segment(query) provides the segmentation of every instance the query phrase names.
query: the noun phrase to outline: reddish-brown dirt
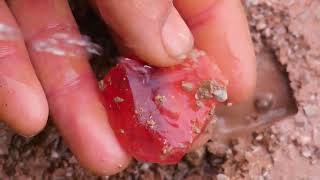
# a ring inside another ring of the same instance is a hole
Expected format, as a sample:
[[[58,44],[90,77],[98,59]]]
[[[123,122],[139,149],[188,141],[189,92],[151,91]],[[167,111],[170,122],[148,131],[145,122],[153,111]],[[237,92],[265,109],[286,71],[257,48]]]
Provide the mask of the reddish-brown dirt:
[[[320,179],[320,173],[320,50],[320,1],[316,0],[244,0],[257,56],[258,63],[264,67],[266,62],[273,62],[282,71],[286,72],[298,109],[296,115],[286,117],[267,128],[260,129],[254,132],[239,135],[236,133],[222,143],[217,135],[213,136],[212,140],[203,147],[187,155],[179,164],[171,166],[162,166],[154,164],[135,162],[125,171],[114,176],[106,177],[98,177],[85,170],[78,165],[77,161],[68,149],[54,127],[50,122],[42,133],[32,138],[27,139],[15,134],[0,123],[0,179],[149,179],[215,179],[221,180],[236,179],[261,180],[268,179],[281,180]],[[83,32],[93,37],[94,41],[104,47],[106,53],[101,57],[94,57],[91,62],[98,78],[101,79],[110,65],[114,63],[114,58],[116,50],[110,41],[109,31],[104,26],[87,8],[80,4],[71,4]],[[282,84],[270,88],[282,90],[287,87],[286,80],[281,80]],[[285,97],[290,97],[289,91],[283,91]],[[275,102],[280,102],[279,98],[275,98]],[[283,98],[283,102],[292,102]],[[262,103],[262,108],[269,105]],[[260,73],[261,77],[266,73]]]

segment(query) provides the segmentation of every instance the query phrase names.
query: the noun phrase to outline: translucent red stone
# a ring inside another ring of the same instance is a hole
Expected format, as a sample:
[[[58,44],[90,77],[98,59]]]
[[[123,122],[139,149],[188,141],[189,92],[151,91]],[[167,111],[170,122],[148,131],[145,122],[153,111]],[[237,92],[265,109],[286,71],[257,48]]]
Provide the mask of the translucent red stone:
[[[121,58],[120,63],[110,70],[104,81],[105,88],[103,92],[105,100],[105,105],[108,115],[110,123],[120,143],[127,152],[135,158],[141,161],[168,164],[176,163],[183,157],[197,137],[201,134],[209,120],[209,116],[210,111],[215,105],[215,99],[209,99],[203,100],[201,104],[196,99],[196,92],[202,82],[208,80],[214,80],[223,84],[225,81],[219,70],[205,55],[196,59],[188,59],[183,64],[168,68],[155,68],[142,63],[141,61],[127,58]]]

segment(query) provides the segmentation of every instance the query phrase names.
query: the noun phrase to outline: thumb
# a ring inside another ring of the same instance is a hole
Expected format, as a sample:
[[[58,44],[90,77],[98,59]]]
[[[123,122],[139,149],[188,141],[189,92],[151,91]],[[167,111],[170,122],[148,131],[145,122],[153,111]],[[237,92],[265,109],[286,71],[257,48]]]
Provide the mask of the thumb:
[[[113,29],[121,38],[129,48],[133,50],[134,52],[148,63],[157,66],[171,66],[180,63],[188,52],[193,48],[193,38],[189,29],[173,5],[171,0],[128,0],[124,1],[112,0],[95,0],[94,2],[99,12],[107,24],[109,24]]]

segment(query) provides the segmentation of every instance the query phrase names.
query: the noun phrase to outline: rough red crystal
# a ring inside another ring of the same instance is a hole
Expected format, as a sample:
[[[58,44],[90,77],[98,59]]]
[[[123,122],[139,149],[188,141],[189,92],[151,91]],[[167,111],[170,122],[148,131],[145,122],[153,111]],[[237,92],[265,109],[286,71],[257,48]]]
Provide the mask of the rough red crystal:
[[[212,115],[216,100],[221,101],[225,101],[226,96],[225,92],[226,82],[217,67],[211,63],[207,56],[202,56],[193,59],[189,58],[183,64],[168,68],[157,68],[149,66],[137,60],[126,58],[121,58],[120,63],[111,70],[104,80],[105,90],[104,88],[105,105],[108,115],[110,123],[120,143],[127,152],[137,159],[142,161],[153,162],[168,164],[177,163],[188,150],[193,142],[201,133],[210,119],[212,119]]]

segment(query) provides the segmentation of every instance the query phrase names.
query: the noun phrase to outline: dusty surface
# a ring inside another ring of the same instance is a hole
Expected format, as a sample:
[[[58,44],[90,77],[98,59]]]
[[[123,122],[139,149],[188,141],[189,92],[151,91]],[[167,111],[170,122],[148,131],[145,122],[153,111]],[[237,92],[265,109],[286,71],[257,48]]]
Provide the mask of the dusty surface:
[[[293,92],[298,105],[298,113],[293,117],[287,118],[262,131],[253,133],[245,138],[240,137],[231,141],[226,146],[213,141],[194,152],[187,155],[184,160],[175,166],[161,166],[143,163],[134,163],[126,171],[111,177],[97,177],[79,167],[76,160],[65,145],[53,125],[49,124],[44,132],[33,138],[27,139],[14,134],[4,126],[0,125],[0,179],[126,179],[217,179],[221,180],[234,179],[251,179],[256,180],[270,179],[281,180],[320,179],[320,173],[320,88],[320,1],[316,0],[246,0],[247,11],[257,54],[259,58],[267,57],[275,58],[283,65],[288,74]],[[92,21],[92,14],[81,8],[73,6],[81,25],[95,22],[93,26],[82,26],[82,30],[89,35],[95,34],[94,40],[105,48],[105,53],[103,57],[95,58],[92,63],[99,79],[104,73],[101,68],[109,65],[104,59],[109,59],[112,63],[115,49],[110,44],[108,39],[109,35],[100,29],[102,23],[98,21]],[[262,103],[262,107],[269,104]]]

